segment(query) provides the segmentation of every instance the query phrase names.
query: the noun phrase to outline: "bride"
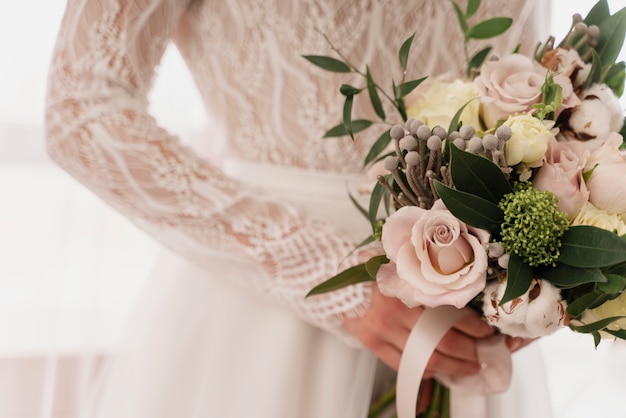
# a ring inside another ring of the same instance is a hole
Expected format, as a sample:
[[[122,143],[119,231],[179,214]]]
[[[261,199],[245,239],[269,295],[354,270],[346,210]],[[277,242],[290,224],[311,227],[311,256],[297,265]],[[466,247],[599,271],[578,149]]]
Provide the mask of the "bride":
[[[365,250],[343,259],[370,232],[347,197],[345,182],[359,177],[364,154],[374,138],[364,137],[356,146],[348,139],[322,139],[323,133],[338,122],[342,104],[336,88],[350,77],[322,72],[302,59],[301,54],[332,54],[321,33],[327,34],[338,48],[361,68],[368,62],[376,79],[397,77],[395,52],[406,37],[418,29],[409,63],[410,76],[462,72],[463,43],[450,2],[435,0],[210,1],[206,0],[69,0],[52,60],[46,114],[48,151],[57,163],[167,248],[154,269],[120,347],[83,415],[87,417],[286,417],[365,418],[372,397],[391,384],[406,338],[421,311],[380,295],[372,285],[359,285],[305,300],[304,295],[314,286],[365,255]],[[191,71],[215,127],[205,139],[214,152],[207,156],[165,132],[147,112],[147,98],[162,55],[169,41],[176,44]],[[510,391],[491,398],[491,417],[551,416],[538,348],[532,344],[513,356],[518,365]],[[493,332],[475,316],[458,322],[432,356],[426,373],[469,374],[478,371],[474,342]],[[482,6],[479,16],[508,15],[517,21],[496,46],[500,53],[512,51],[520,41],[527,51],[534,46],[539,0],[518,1],[492,0]],[[366,116],[372,112],[365,103],[355,103],[354,113]]]

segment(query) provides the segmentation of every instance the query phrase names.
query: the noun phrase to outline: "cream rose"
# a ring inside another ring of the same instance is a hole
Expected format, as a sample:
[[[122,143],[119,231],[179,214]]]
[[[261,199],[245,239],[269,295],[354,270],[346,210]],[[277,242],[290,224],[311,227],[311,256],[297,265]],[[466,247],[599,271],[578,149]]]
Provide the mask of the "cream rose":
[[[529,112],[534,104],[541,102],[542,98],[541,89],[547,77],[547,69],[529,57],[519,54],[510,54],[497,61],[489,61],[483,64],[480,74],[475,80],[479,93],[479,97],[483,105],[481,112],[484,120],[488,127],[495,127],[498,120],[503,120],[512,115]],[[553,80],[563,88],[563,107],[572,107],[579,103],[570,80],[565,75],[556,75]]]
[[[423,121],[427,125],[433,127],[438,125],[447,129],[454,115],[464,104],[468,103],[461,115],[462,124],[476,127],[480,127],[479,110],[480,103],[476,100],[470,101],[478,96],[478,89],[474,83],[455,80],[450,82],[442,80],[435,80],[431,82],[426,81],[405,98],[407,116]]]
[[[594,170],[586,183],[590,192],[589,201],[596,207],[607,211],[614,214],[622,214],[626,213],[626,174],[626,159],[619,148],[623,141],[622,136],[616,133],[612,133],[602,145],[598,149],[591,153],[586,165],[585,170]]]
[[[549,335],[553,333],[563,326],[566,312],[567,304],[561,297],[560,290],[547,281],[533,278],[529,290],[523,295],[500,306],[506,287],[506,280],[493,282],[487,285],[484,292],[483,307],[483,313],[488,323],[500,329],[503,333],[514,337],[533,338]]]
[[[610,317],[619,316],[626,316],[626,294],[624,293],[614,299],[610,300],[595,308],[584,311],[581,319],[585,323],[593,323]],[[607,328],[614,331],[626,329],[626,319],[621,319],[611,323]]]
[[[483,290],[486,281],[487,255],[484,245],[488,242],[490,235],[486,231],[471,227],[461,222],[449,212],[441,200],[437,200],[431,209],[427,210],[412,206],[403,207],[388,217],[382,232],[382,244],[390,263],[381,266],[377,276],[378,285],[383,294],[400,298],[406,305],[411,307],[423,304],[427,306],[452,305],[461,308]]]
[[[541,121],[528,114],[509,117],[504,124],[510,126],[512,134],[511,138],[506,142],[505,149],[506,162],[510,167],[520,163],[524,163],[530,166],[536,166],[540,165],[547,150],[549,141],[555,141],[555,132],[551,129],[554,125],[554,121]]]
[[[568,219],[574,218],[584,204],[588,201],[589,193],[583,178],[583,172],[589,152],[583,145],[577,142],[565,142],[549,141],[543,164],[534,177],[532,182],[534,187],[539,190],[552,192],[558,197],[558,209],[568,215]]]
[[[587,202],[581,209],[576,217],[572,220],[571,225],[585,225],[597,227],[608,231],[615,232],[620,236],[626,234],[626,225],[620,215],[608,213],[607,211],[596,208],[593,204]]]

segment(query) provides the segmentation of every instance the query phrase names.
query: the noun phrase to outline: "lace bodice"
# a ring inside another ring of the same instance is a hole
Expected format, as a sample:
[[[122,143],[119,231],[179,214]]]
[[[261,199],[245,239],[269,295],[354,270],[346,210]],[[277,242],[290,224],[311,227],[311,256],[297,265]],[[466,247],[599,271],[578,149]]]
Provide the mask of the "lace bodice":
[[[341,261],[356,243],[340,234],[331,224],[315,221],[280,201],[259,197],[253,188],[228,176],[162,129],[148,113],[148,95],[161,57],[169,41],[173,39],[188,64],[217,129],[206,141],[212,141],[225,157],[252,160],[258,163],[325,171],[353,173],[360,170],[366,148],[371,139],[364,136],[356,147],[349,139],[322,139],[323,132],[340,121],[342,101],[336,88],[343,82],[363,83],[318,69],[300,57],[305,54],[332,55],[321,33],[326,33],[336,46],[358,66],[369,64],[375,76],[385,81],[397,76],[396,50],[412,32],[418,32],[413,45],[408,78],[444,72],[460,73],[464,65],[462,40],[450,2],[439,0],[302,0],[298,1],[276,0],[69,0],[52,60],[46,118],[49,154],[57,163],[165,245],[209,269],[215,257],[263,266],[257,277],[234,279],[238,284],[278,300],[312,323],[329,328],[335,327],[344,313],[358,314],[368,302],[367,286],[356,286],[324,296],[304,300],[304,294],[317,283],[336,273]],[[479,15],[509,15],[518,22],[498,44],[499,52],[511,51],[528,30],[535,1],[487,0]],[[370,108],[357,102],[353,111],[358,117],[371,116]],[[534,47],[534,39],[526,39],[529,46]]]

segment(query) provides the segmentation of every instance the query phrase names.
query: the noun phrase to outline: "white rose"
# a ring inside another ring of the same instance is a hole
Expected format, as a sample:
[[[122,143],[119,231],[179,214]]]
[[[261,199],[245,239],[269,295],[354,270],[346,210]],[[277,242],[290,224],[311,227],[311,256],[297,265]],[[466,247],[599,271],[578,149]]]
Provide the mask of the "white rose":
[[[571,224],[572,226],[581,225],[585,225],[592,226],[616,233],[620,236],[626,234],[626,225],[621,217],[616,214],[611,214],[604,210],[599,209],[590,203],[586,203],[581,209],[578,214],[573,220]]]
[[[431,127],[439,125],[447,129],[453,117],[462,106],[469,102],[461,114],[462,124],[476,127],[480,126],[479,111],[479,104],[477,100],[469,101],[477,97],[478,89],[474,83],[455,80],[450,82],[438,79],[431,82],[425,82],[405,98],[407,117],[418,119]]]
[[[488,323],[500,329],[503,333],[514,337],[533,338],[549,335],[553,333],[563,326],[566,313],[567,303],[561,297],[560,291],[546,280],[533,279],[529,290],[523,295],[500,306],[499,305],[506,288],[506,280],[493,282],[487,285],[484,291],[483,308],[483,313]]]
[[[551,130],[555,122],[546,120],[542,121],[527,114],[508,117],[504,124],[510,126],[512,133],[511,138],[506,142],[505,149],[506,162],[509,166],[513,166],[522,163],[528,164],[530,166],[536,166],[540,164],[548,148],[548,144],[551,140],[555,140],[555,132]]]

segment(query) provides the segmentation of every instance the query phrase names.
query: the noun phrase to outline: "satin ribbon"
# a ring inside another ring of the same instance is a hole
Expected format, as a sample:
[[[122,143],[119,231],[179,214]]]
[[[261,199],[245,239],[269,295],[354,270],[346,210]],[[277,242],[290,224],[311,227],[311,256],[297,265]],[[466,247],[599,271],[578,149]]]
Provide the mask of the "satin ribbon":
[[[425,310],[411,331],[402,355],[397,377],[396,407],[399,418],[414,418],[420,384],[429,359],[442,338],[456,322],[473,312],[470,308],[458,309],[451,306],[441,306]],[[487,414],[487,404],[485,395],[507,391],[510,384],[512,365],[510,353],[506,345],[504,336],[500,335],[477,341],[477,354],[483,368],[478,374],[465,376],[437,376],[437,379],[450,388],[450,406],[451,418],[484,418]]]

